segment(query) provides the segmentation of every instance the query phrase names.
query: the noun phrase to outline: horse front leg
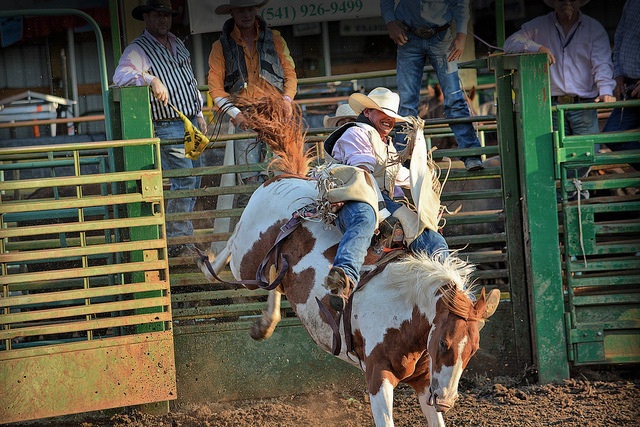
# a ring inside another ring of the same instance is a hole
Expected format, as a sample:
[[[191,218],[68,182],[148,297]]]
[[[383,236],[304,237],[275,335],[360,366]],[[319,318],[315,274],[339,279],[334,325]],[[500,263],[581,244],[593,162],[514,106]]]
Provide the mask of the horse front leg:
[[[423,413],[426,418],[429,427],[445,427],[443,416],[441,412],[437,412],[435,406],[428,404],[429,394],[428,386],[427,388],[418,394],[418,399]]]
[[[393,414],[393,397],[394,389],[397,385],[398,381],[389,371],[384,371],[372,376],[368,371],[367,376],[367,387],[369,391],[371,409],[376,427],[394,427]]]
[[[269,292],[267,303],[267,309],[263,310],[261,318],[255,321],[252,325],[250,331],[250,336],[255,340],[262,340],[270,337],[281,319],[280,305],[281,299],[281,293],[276,290],[273,290]]]

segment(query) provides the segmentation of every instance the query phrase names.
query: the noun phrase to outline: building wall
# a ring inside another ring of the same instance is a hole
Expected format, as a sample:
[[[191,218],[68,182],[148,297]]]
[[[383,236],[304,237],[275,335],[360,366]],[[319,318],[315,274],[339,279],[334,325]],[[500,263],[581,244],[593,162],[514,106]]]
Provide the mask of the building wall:
[[[64,76],[61,52],[67,48],[67,35],[64,27],[46,37],[28,40],[0,49],[0,99],[28,89],[69,98],[68,80]],[[368,28],[374,28],[365,35],[356,35],[341,28],[341,22],[328,22],[330,58],[332,75],[391,69],[395,68],[395,46],[384,31],[383,24],[379,24],[376,31],[376,24],[368,21]],[[102,112],[99,69],[93,32],[75,34],[78,87],[79,94],[78,105],[79,116]],[[306,28],[308,35],[300,35],[303,29],[287,26],[279,28],[289,45],[295,62],[299,78],[312,77],[325,75],[326,66],[321,32]],[[507,35],[518,29],[523,22],[551,10],[541,1],[527,1],[511,0],[506,2],[508,10],[505,31]],[[496,45],[494,1],[474,1],[475,33],[490,45]],[[612,41],[624,0],[611,0],[607,2],[592,1],[583,7],[584,12],[597,19],[606,27]],[[219,37],[219,33],[202,34],[202,52],[193,52],[193,39],[186,25],[174,25],[173,31],[181,37],[192,51],[192,57],[199,55],[205,70],[200,70],[206,76],[208,69],[207,59],[213,42]],[[108,78],[110,82],[115,66],[109,30],[104,35]],[[128,27],[124,33],[127,40],[140,33],[140,22],[132,20],[128,11],[124,21]],[[32,136],[32,129],[24,128],[12,132],[0,128],[0,139]],[[377,85],[395,86],[393,79],[375,79],[367,82],[368,87],[341,88],[346,92],[352,89],[368,90]],[[84,124],[79,127],[80,132],[95,133],[104,132],[103,124]],[[475,56],[480,57],[485,56],[493,50],[477,39],[475,45]],[[129,11],[136,0],[126,0],[125,9]],[[524,13],[511,13],[514,6],[523,8]],[[319,88],[319,92],[330,94],[332,89]]]

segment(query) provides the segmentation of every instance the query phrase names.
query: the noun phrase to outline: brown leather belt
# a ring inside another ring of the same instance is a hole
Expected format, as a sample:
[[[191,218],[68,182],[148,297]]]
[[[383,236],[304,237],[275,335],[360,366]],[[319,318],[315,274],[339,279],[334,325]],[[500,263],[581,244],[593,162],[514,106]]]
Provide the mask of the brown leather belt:
[[[552,101],[556,103],[561,105],[566,104],[571,104],[585,102],[593,102],[594,98],[583,98],[576,95],[563,95],[559,96],[552,96]]]
[[[450,22],[442,26],[436,27],[427,27],[427,26],[415,28],[411,27],[403,22],[399,21],[404,31],[409,32],[423,39],[429,39],[441,32],[446,31],[450,26]]]

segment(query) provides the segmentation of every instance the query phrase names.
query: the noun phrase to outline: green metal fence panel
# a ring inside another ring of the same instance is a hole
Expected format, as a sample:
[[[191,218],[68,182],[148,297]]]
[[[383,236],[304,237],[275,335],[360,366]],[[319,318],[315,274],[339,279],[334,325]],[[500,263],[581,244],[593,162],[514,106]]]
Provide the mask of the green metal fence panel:
[[[168,264],[166,250],[161,169],[156,159],[137,170],[121,171],[113,167],[113,150],[124,147],[158,151],[158,141],[151,139],[0,149],[0,168],[4,173],[0,187],[0,387],[3,391],[0,407],[0,422],[11,422],[175,399],[176,387]],[[156,232],[133,240],[138,229],[152,229]],[[131,215],[130,204],[145,206],[138,215]],[[147,325],[159,325],[163,328],[150,331]],[[136,190],[123,193],[127,185]]]
[[[564,277],[567,295],[566,304],[566,325],[568,344],[568,358],[575,365],[635,363],[640,361],[640,195],[640,174],[628,164],[640,162],[640,150],[610,152],[605,145],[597,146],[602,142],[609,144],[640,140],[640,131],[572,136],[565,135],[564,127],[560,126],[554,137],[557,162],[556,169],[561,205]],[[568,111],[599,108],[599,104],[560,105],[555,108],[559,122]],[[590,167],[596,172],[578,179],[569,177],[568,171],[579,166]],[[621,107],[640,106],[640,101],[624,101],[607,105]]]
[[[505,144],[500,146],[504,164],[512,166],[517,173],[505,183],[505,215],[512,225],[507,228],[507,245],[518,244],[518,217],[522,217],[523,252],[526,263],[524,282],[530,305],[534,357],[541,383],[567,378],[571,365],[633,362],[638,360],[638,308],[637,301],[640,258],[638,187],[640,183],[638,171],[620,170],[640,160],[638,150],[612,153],[600,150],[598,144],[639,140],[638,131],[574,136],[565,135],[563,116],[569,110],[602,108],[602,104],[576,104],[551,108],[547,61],[545,55],[505,55],[490,59],[491,67],[495,70],[498,101],[498,132]],[[569,179],[567,171],[579,166],[591,167],[600,173],[581,180]],[[588,199],[569,200],[579,187],[593,195]],[[609,107],[638,105],[638,100],[606,105]],[[552,129],[552,114],[557,114],[558,131]],[[517,258],[518,247],[508,252]],[[556,201],[559,193],[562,198],[561,205]],[[615,166],[615,173],[606,172]],[[516,197],[520,201],[511,206]],[[516,186],[506,187],[515,182]]]

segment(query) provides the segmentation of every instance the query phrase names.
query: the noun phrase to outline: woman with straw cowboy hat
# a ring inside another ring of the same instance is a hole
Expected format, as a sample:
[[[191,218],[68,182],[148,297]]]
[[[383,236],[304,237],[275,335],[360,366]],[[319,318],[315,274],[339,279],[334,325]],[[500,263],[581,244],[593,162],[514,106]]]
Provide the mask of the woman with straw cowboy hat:
[[[381,192],[384,206],[379,205],[381,220],[391,213],[391,221],[399,220],[405,227],[405,243],[412,252],[441,253],[444,257],[448,251],[446,240],[436,230],[426,229],[417,235],[409,236],[407,230],[416,229],[417,214],[393,199],[405,195],[399,185],[408,185],[410,171],[397,161],[397,154],[389,134],[397,122],[403,122],[407,119],[397,114],[400,101],[399,95],[384,87],[379,87],[372,90],[369,94],[355,93],[349,97],[349,103],[357,117],[356,122],[344,125],[332,133],[325,142],[324,147],[328,160],[362,169],[372,176]],[[326,280],[326,285],[334,294],[331,299],[331,307],[340,311],[344,306],[345,300],[359,281],[361,268],[373,235],[378,226],[378,214],[370,204],[358,201],[349,200],[344,202],[338,211],[335,222],[343,233],[332,267]]]
[[[323,124],[325,128],[330,128],[339,127],[349,122],[353,122],[358,117],[348,103],[338,105],[334,116],[325,115],[323,120]]]

